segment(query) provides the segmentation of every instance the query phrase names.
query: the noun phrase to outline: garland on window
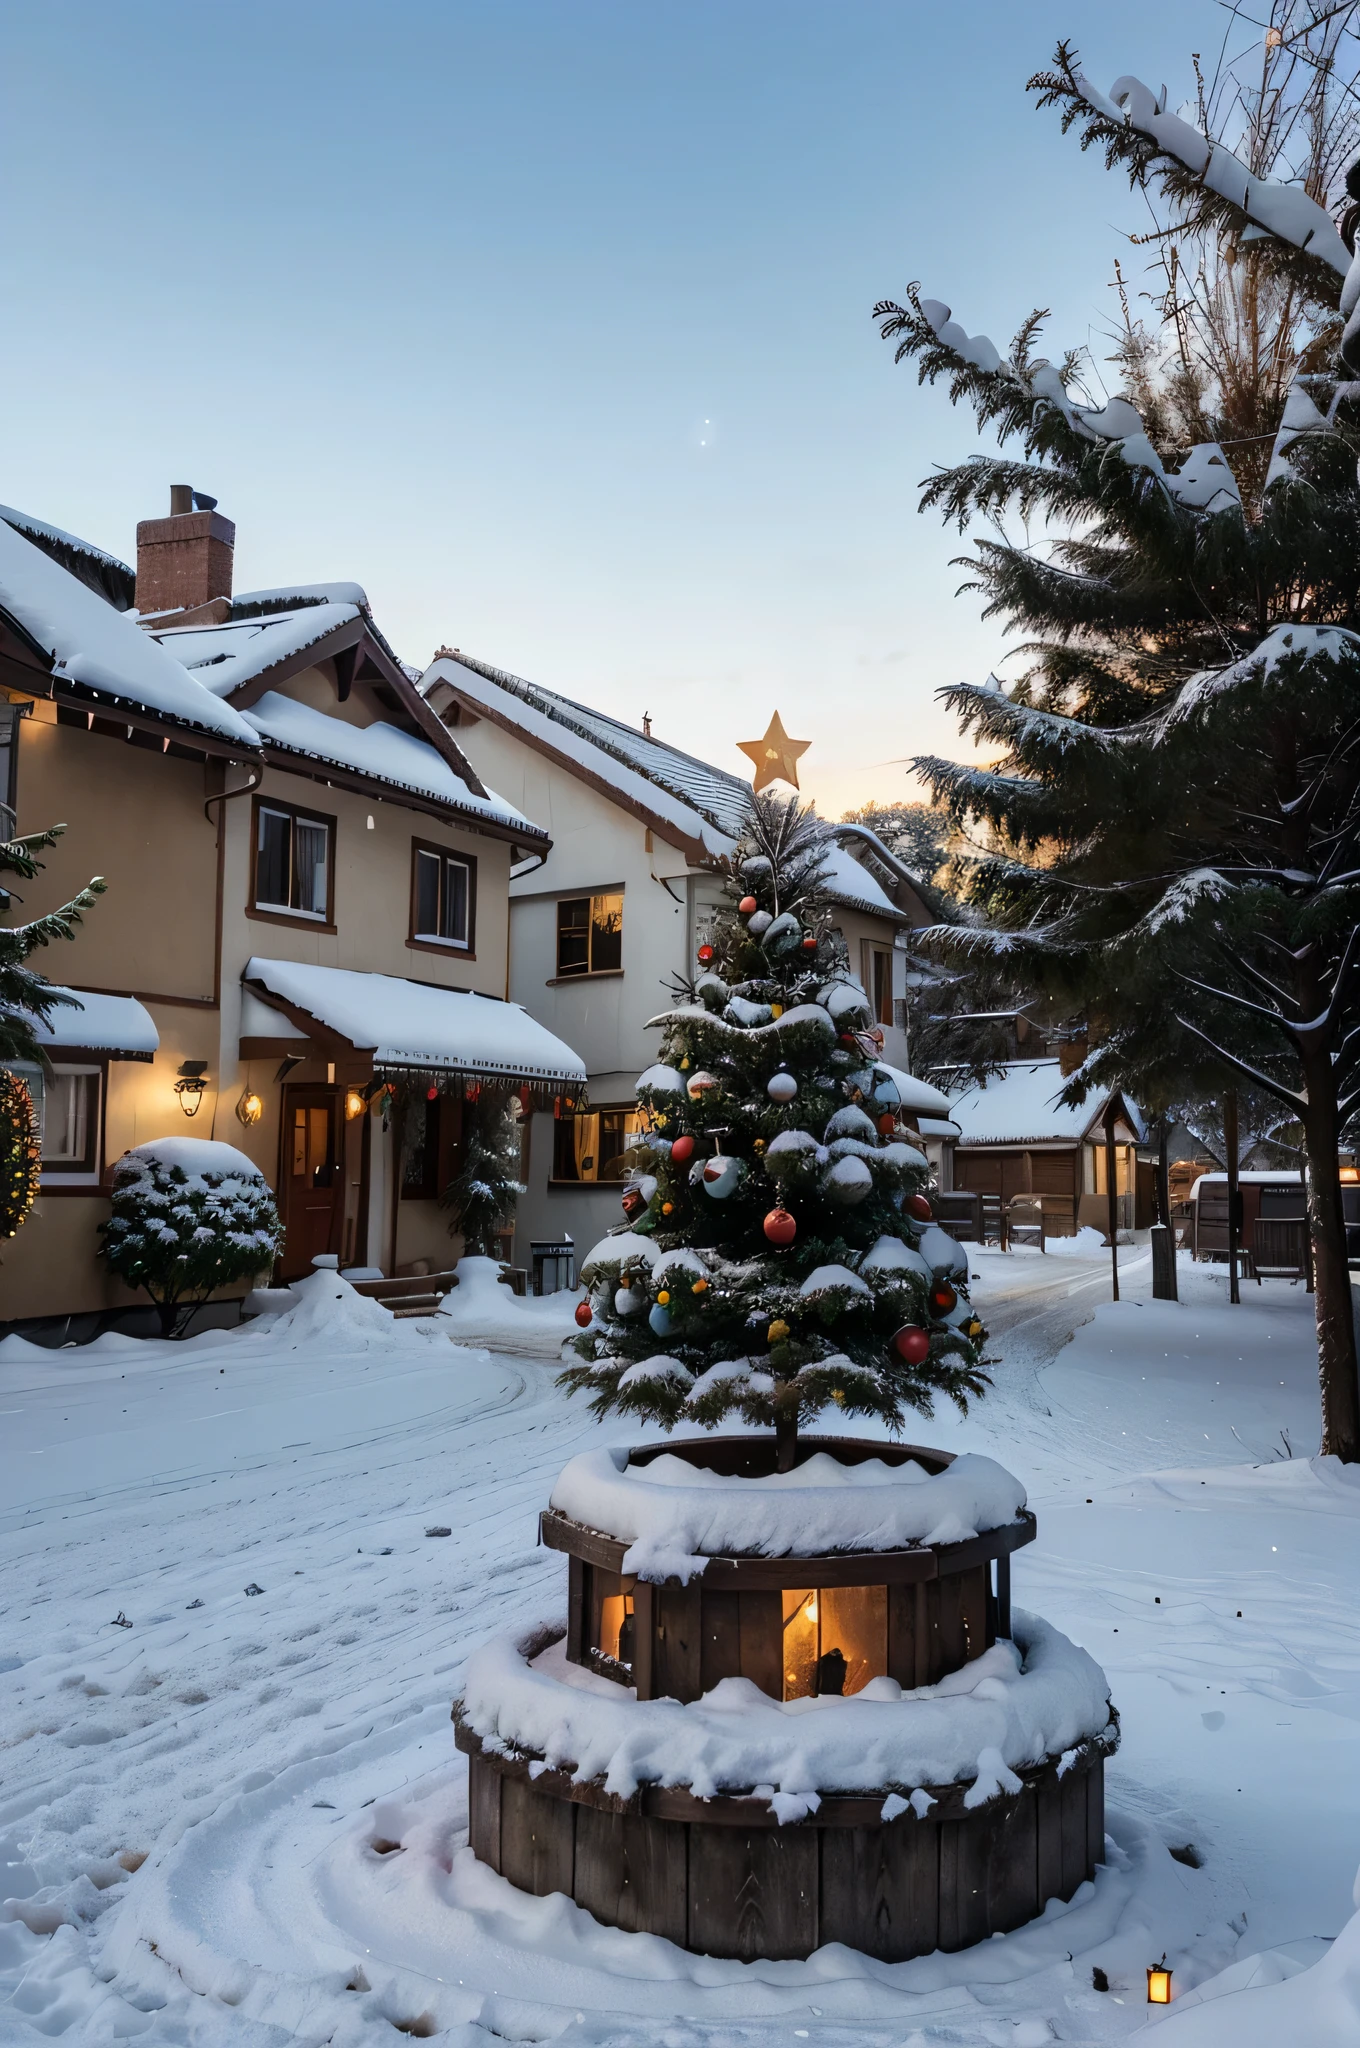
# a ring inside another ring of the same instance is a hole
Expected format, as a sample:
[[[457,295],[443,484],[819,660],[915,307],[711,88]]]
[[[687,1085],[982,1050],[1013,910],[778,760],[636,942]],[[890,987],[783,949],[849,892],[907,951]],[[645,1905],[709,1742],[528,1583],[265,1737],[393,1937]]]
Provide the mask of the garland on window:
[[[40,1151],[33,1101],[27,1083],[7,1071],[0,1071],[0,1238],[13,1237],[27,1219],[39,1189]]]

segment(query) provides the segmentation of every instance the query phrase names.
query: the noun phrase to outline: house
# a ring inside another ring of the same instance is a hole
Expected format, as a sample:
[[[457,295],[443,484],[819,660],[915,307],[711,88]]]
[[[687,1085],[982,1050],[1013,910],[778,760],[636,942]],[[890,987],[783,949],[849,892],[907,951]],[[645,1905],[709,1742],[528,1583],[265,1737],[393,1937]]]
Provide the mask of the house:
[[[436,1198],[455,1161],[467,1091],[510,1090],[524,1105],[575,1099],[585,1068],[569,1046],[508,1000],[508,889],[513,866],[547,861],[550,833],[488,787],[379,631],[364,591],[355,584],[233,592],[234,525],[177,486],[170,516],[139,524],[136,570],[71,535],[10,510],[0,516],[0,770],[20,831],[67,822],[31,900],[55,905],[99,872],[110,886],[71,944],[42,963],[71,984],[84,1008],[57,1014],[48,1037],[51,1074],[33,1076],[44,1098],[42,1190],[21,1242],[0,1267],[0,1321],[10,1326],[61,1317],[116,1319],[135,1304],[94,1257],[110,1167],[129,1146],[176,1131],[227,1139],[249,1155],[276,1187],[287,1234],[282,1277],[304,1273],[318,1253],[387,1273],[447,1268],[457,1247]]]
[[[1079,1107],[1067,1108],[1057,1101],[1065,1082],[1063,1062],[1057,1058],[1012,1062],[954,1100],[950,1114],[959,1130],[951,1161],[953,1187],[982,1195],[985,1205],[1009,1206],[1019,1195],[1041,1197],[1048,1236],[1067,1235],[1088,1224],[1104,1232],[1108,1227],[1106,1118],[1113,1114],[1119,1229],[1141,1228],[1153,1221],[1151,1170],[1139,1171],[1137,1151],[1147,1137],[1138,1107],[1117,1091],[1093,1088]]]
[[[516,1239],[516,1262],[533,1268],[540,1289],[567,1280],[575,1247],[587,1249],[618,1221],[618,1186],[638,1123],[635,1078],[655,1057],[657,1036],[647,1023],[670,1005],[672,978],[692,973],[696,954],[725,896],[712,862],[734,852],[751,801],[751,784],[642,730],[460,653],[443,649],[422,678],[423,692],[477,772],[551,832],[551,849],[518,865],[511,879],[510,997],[583,1055],[588,1075],[589,1107],[574,1109],[566,1099],[533,1118]],[[860,826],[827,827],[828,877],[850,963],[871,995],[884,1035],[884,1059],[907,1070],[909,1049],[901,1023],[906,933],[930,919],[906,869],[872,832]],[[904,1102],[913,1113],[947,1121],[948,1100],[902,1071]]]

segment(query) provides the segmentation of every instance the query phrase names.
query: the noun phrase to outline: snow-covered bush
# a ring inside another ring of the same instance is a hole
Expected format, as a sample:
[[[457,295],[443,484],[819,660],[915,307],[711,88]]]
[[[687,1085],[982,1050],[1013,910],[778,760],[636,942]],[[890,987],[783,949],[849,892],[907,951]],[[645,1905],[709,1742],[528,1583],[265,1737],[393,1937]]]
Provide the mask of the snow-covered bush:
[[[219,1288],[266,1273],[282,1245],[283,1235],[272,1191],[261,1173],[245,1155],[224,1142],[167,1136],[127,1152],[114,1169],[111,1217],[101,1228],[101,1254],[110,1270],[131,1288],[145,1290],[157,1306],[165,1338],[183,1334],[197,1309]]]

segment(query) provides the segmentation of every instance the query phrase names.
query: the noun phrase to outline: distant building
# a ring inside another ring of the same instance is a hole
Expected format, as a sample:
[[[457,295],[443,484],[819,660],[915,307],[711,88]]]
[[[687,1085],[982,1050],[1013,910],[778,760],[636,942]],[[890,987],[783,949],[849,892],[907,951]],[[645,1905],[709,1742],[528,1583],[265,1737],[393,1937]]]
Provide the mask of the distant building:
[[[1067,1235],[1088,1224],[1106,1233],[1108,1226],[1106,1114],[1114,1109],[1118,1229],[1131,1230],[1153,1222],[1151,1172],[1140,1172],[1137,1155],[1147,1130],[1137,1106],[1116,1090],[1093,1088],[1082,1105],[1069,1109],[1057,1101],[1064,1084],[1064,1063],[1055,1058],[1012,1063],[954,1100],[950,1114],[959,1129],[951,1160],[953,1187],[982,1195],[987,1204],[1005,1208],[1018,1197],[1042,1197],[1046,1235]]]

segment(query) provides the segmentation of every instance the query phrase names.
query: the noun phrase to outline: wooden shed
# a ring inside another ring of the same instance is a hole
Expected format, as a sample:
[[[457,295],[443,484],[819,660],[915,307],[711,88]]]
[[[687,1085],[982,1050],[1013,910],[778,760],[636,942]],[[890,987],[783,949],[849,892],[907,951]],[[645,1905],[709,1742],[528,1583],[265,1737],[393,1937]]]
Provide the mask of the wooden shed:
[[[1136,1105],[1119,1091],[1095,1087],[1079,1107],[1064,1107],[1058,1100],[1065,1081],[1058,1058],[1013,1062],[954,1101],[951,1114],[960,1131],[952,1153],[952,1187],[981,1195],[985,1211],[997,1215],[1030,1197],[1041,1202],[1047,1237],[1071,1235],[1086,1224],[1107,1232],[1106,1116],[1112,1108],[1116,1119],[1116,1189],[1120,1230],[1133,1230],[1153,1222],[1150,1176],[1138,1174],[1137,1148],[1147,1140],[1143,1119]]]

